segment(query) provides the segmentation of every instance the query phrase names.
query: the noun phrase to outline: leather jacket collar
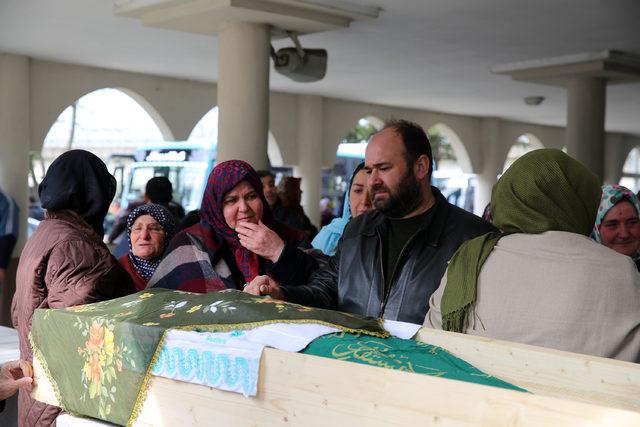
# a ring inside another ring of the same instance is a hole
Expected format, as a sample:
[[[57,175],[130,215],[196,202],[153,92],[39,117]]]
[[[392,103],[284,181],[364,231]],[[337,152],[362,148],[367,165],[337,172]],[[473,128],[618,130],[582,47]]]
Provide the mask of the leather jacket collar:
[[[422,224],[415,232],[426,232],[425,240],[428,245],[435,247],[439,246],[447,218],[448,202],[437,187],[430,186],[435,199],[435,203],[430,209],[434,209],[434,215]],[[362,229],[361,235],[371,237],[377,235],[385,235],[388,227],[388,217],[378,211],[374,211],[365,215],[371,216],[366,220],[366,224]]]

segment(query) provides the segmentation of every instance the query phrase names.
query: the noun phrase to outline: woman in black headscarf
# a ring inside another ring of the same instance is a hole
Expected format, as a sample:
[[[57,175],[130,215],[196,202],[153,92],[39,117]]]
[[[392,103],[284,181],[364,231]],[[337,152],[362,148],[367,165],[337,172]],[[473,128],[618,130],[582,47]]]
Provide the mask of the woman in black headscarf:
[[[131,279],[103,243],[103,221],[115,193],[116,182],[102,161],[92,153],[82,150],[72,150],[61,155],[51,164],[39,189],[42,205],[46,210],[45,217],[26,244],[20,257],[16,281],[17,287],[12,306],[12,318],[14,326],[19,331],[21,359],[29,361],[33,359],[28,339],[33,314],[36,308],[60,308],[112,299],[135,292]],[[28,393],[20,390],[18,418],[23,426],[42,426],[54,424],[60,409],[31,399]]]

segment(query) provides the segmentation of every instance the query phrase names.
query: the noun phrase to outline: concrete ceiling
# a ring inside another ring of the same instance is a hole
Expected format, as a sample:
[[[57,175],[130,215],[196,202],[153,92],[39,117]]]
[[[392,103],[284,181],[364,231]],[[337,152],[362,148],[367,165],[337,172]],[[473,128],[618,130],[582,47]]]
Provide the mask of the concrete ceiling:
[[[640,2],[636,0],[348,0],[352,4],[382,7],[379,19],[355,22],[348,28],[300,37],[304,47],[328,49],[329,63],[326,79],[315,83],[296,83],[271,71],[271,88],[278,91],[315,94],[352,100],[462,114],[497,117],[550,125],[566,125],[566,92],[561,88],[513,81],[507,76],[490,73],[491,66],[520,61],[613,49],[640,54]],[[211,82],[217,81],[217,38],[145,27],[136,19],[113,16],[113,0],[0,0],[0,52],[28,55],[35,58]],[[640,135],[640,83],[608,85],[607,94],[606,129]],[[542,95],[547,100],[535,108],[524,104],[523,96]],[[273,42],[276,48],[292,45],[286,39]]]

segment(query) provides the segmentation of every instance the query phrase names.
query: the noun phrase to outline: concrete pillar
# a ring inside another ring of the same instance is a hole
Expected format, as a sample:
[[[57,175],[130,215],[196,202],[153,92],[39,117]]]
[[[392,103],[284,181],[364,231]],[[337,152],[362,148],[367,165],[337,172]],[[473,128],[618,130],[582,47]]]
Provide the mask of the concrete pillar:
[[[20,223],[19,238],[13,253],[13,258],[8,267],[5,282],[0,290],[0,324],[11,327],[10,311],[11,303],[15,289],[15,274],[20,253],[26,240],[27,232],[28,197],[28,159],[30,147],[30,109],[29,105],[30,91],[30,63],[27,57],[14,55],[0,54],[0,188],[14,199],[20,208]]]
[[[26,235],[28,204],[28,161],[30,148],[29,131],[29,58],[22,56],[6,54],[0,54],[0,188],[14,198],[20,209],[20,237],[14,251],[14,256],[18,255],[26,239]]]
[[[302,206],[313,224],[319,227],[320,223],[320,215],[319,202],[321,195],[321,178],[323,131],[323,102],[321,96],[301,95],[298,99],[297,128],[298,154],[298,165],[293,168],[294,176],[302,177],[301,186],[303,191],[302,198]]]
[[[622,134],[616,133],[606,134],[605,145],[604,172],[603,184],[617,184],[622,176],[622,169],[628,153],[628,150],[625,144],[624,137]]]
[[[267,151],[269,112],[270,33],[268,24],[234,23],[224,24],[219,34],[218,55],[219,69],[218,92],[219,122],[219,133],[217,151],[217,162],[233,159],[247,160],[255,169],[267,169],[269,165]]]
[[[568,106],[566,139],[567,153],[581,162],[602,179],[604,178],[604,156],[605,136],[604,127],[606,99],[606,82],[603,78],[581,77],[571,78],[568,84]]]
[[[482,167],[481,171],[476,175],[477,183],[474,200],[474,210],[477,215],[482,215],[484,209],[491,200],[491,194],[493,186],[497,181],[497,175],[501,173],[504,165],[503,144],[501,132],[501,125],[499,119],[488,118],[482,120],[481,131],[482,144],[484,148],[483,152]]]

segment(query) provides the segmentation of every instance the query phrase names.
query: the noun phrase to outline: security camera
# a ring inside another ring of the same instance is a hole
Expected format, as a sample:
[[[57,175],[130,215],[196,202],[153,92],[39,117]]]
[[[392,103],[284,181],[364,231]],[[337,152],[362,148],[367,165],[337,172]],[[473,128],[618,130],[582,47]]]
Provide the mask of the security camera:
[[[523,98],[524,101],[526,105],[533,106],[537,106],[541,104],[545,99],[545,97],[541,96],[528,96]]]
[[[279,73],[297,82],[312,82],[320,80],[325,77],[327,64],[327,51],[324,49],[303,49],[294,33],[287,32],[293,41],[296,47],[283,48],[276,51],[271,47],[271,55],[274,61],[275,70]]]

